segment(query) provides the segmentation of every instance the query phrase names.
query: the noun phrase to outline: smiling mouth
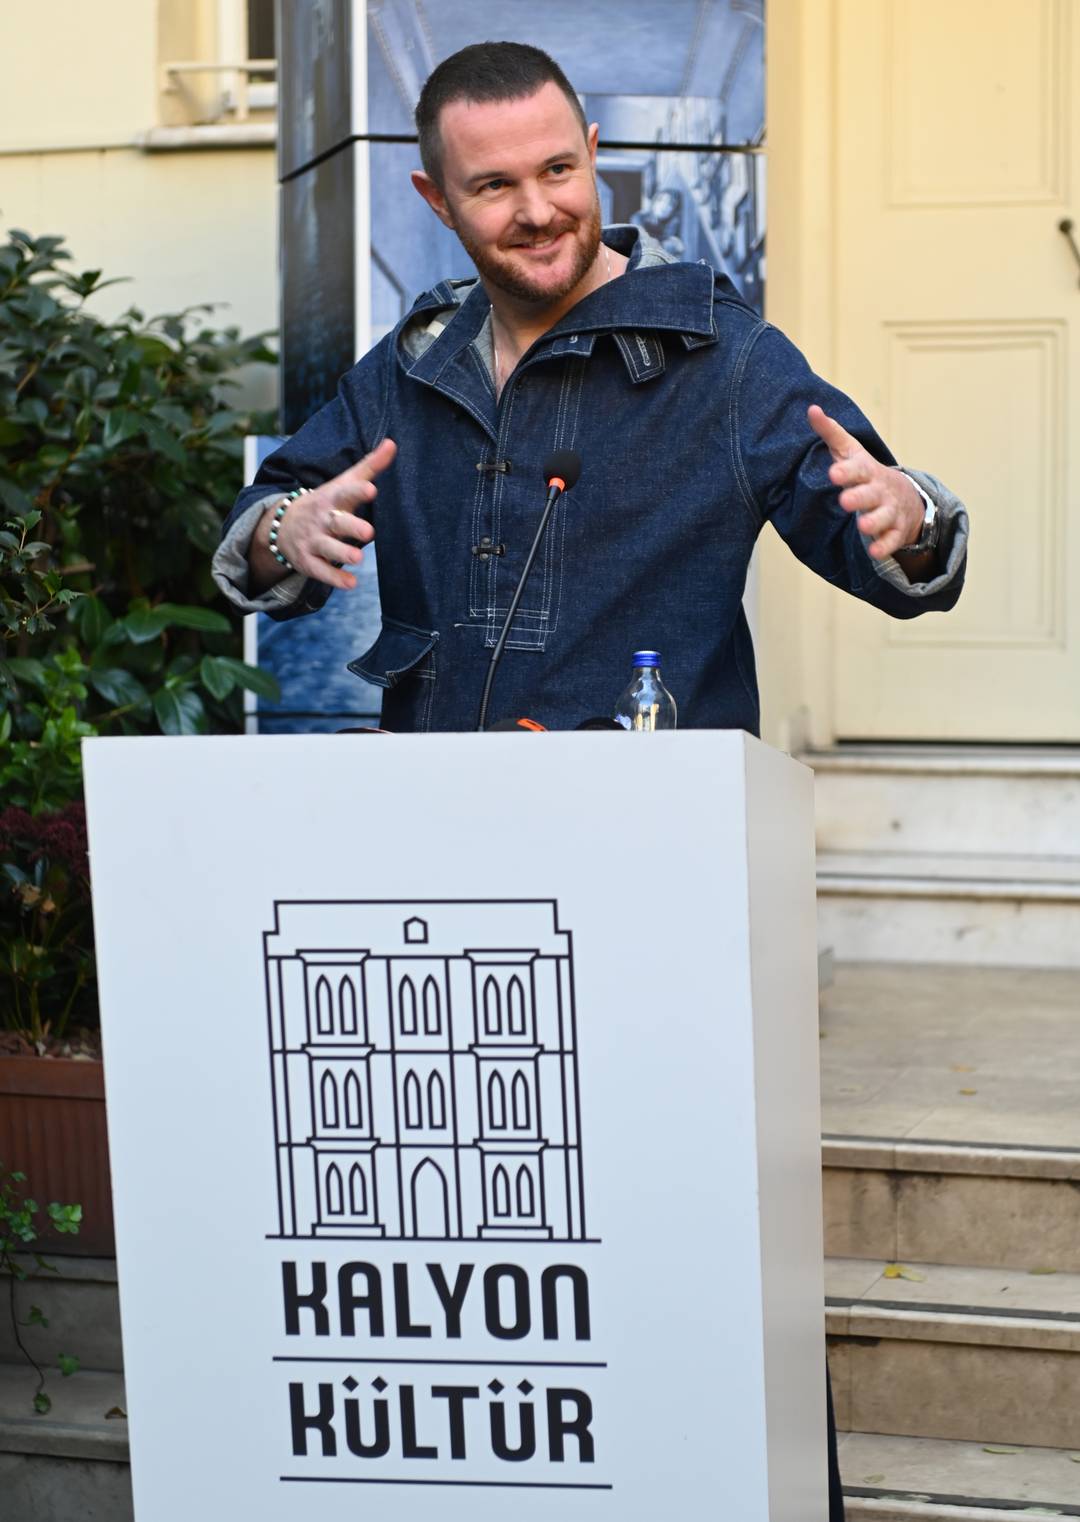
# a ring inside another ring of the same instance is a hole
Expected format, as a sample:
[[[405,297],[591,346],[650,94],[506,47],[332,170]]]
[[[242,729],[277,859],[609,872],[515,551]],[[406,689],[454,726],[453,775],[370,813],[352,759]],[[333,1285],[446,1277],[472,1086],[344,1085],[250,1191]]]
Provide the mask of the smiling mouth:
[[[512,250],[539,253],[545,253],[555,248],[569,229],[564,229],[558,233],[543,240],[528,242],[522,242],[511,245]]]

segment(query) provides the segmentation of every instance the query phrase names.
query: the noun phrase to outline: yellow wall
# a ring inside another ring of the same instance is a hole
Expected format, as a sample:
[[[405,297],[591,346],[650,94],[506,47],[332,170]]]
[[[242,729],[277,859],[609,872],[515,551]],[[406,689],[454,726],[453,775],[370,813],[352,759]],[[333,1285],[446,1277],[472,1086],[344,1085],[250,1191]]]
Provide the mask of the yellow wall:
[[[832,87],[833,0],[767,0],[768,268],[766,286],[766,317],[795,341],[819,373],[830,376],[833,356],[832,215],[833,194]],[[762,536],[756,649],[762,705],[762,738],[787,750],[831,743],[833,601],[839,594],[801,566],[771,528]]]
[[[18,16],[9,14],[4,25],[0,69],[5,107],[0,115],[0,150],[57,143],[92,143],[127,138],[155,123],[157,116],[157,13],[153,0],[113,0],[89,4],[82,0],[34,0],[34,4],[17,6]]]
[[[39,0],[21,12],[18,26],[5,29],[0,77],[6,98],[0,126],[0,227],[65,236],[76,268],[101,268],[107,277],[130,277],[94,299],[95,310],[108,317],[133,304],[149,315],[207,302],[224,304],[211,320],[250,333],[277,328],[277,195],[274,145],[148,151],[136,145],[142,134],[183,118],[182,101],[159,93],[160,62],[213,58],[217,34],[214,0],[95,0]],[[277,383],[267,374],[244,397],[256,405],[272,405]]]

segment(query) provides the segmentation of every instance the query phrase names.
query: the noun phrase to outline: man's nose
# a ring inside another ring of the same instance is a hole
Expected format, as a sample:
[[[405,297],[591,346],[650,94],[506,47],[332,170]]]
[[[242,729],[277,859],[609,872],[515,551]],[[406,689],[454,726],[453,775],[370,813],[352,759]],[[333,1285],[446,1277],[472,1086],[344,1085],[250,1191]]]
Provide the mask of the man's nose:
[[[535,181],[521,183],[514,214],[518,222],[533,228],[543,229],[549,225],[556,213],[541,185]]]

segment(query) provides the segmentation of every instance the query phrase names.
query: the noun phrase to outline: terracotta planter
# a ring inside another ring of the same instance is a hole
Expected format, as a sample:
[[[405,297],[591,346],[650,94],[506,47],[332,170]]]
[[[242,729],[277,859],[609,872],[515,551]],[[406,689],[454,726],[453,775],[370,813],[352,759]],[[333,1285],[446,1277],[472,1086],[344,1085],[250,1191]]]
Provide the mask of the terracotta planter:
[[[46,1255],[115,1256],[115,1250],[102,1065],[97,1062],[30,1056],[0,1056],[0,1161],[9,1169],[26,1173],[28,1190],[42,1208],[37,1218]],[[45,1229],[44,1207],[51,1201],[82,1204],[83,1220],[78,1236],[60,1235]]]

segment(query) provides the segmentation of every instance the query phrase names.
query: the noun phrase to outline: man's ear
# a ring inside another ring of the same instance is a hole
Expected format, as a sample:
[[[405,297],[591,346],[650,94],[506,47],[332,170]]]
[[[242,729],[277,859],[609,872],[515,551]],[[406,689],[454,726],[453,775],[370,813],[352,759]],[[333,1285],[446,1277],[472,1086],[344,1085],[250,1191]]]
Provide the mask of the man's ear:
[[[586,139],[589,157],[594,169],[595,167],[597,154],[599,130],[599,124],[595,122],[588,127],[586,135]]]
[[[440,187],[431,177],[421,170],[414,170],[411,174],[411,180],[414,187],[448,229],[453,227],[453,223],[445,197]]]

